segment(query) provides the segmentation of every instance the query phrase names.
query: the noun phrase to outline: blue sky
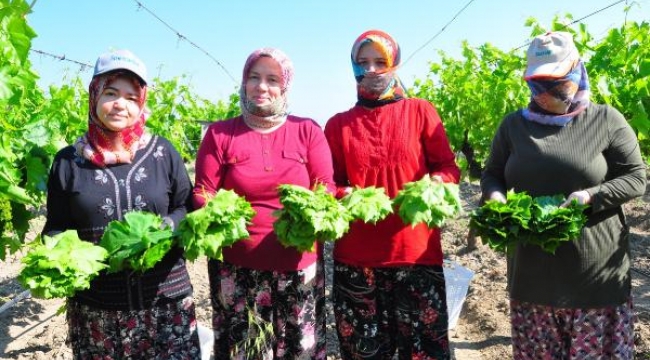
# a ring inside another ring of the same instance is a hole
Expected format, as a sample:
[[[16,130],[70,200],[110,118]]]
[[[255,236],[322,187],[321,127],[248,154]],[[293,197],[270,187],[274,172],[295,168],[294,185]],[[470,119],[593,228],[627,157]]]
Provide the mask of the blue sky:
[[[402,60],[408,59],[398,73],[408,88],[416,78],[424,79],[428,72],[428,62],[438,60],[439,49],[457,58],[463,39],[475,47],[488,42],[505,51],[526,44],[531,30],[523,25],[527,17],[534,17],[543,24],[549,24],[554,16],[570,13],[576,20],[612,4],[617,0],[552,0],[536,1],[514,0],[475,0],[441,33],[423,48],[469,1],[452,1],[418,0],[398,2],[333,0],[327,1],[294,0],[276,1],[247,0],[207,1],[137,0],[188,40],[183,40],[133,0],[34,0],[33,13],[26,18],[38,35],[31,45],[34,49],[93,65],[98,55],[107,50],[125,48],[131,50],[145,62],[151,77],[158,76],[164,79],[185,75],[184,83],[189,84],[197,94],[210,100],[226,99],[239,85],[243,63],[250,52],[257,48],[269,46],[281,49],[293,60],[295,68],[294,82],[289,94],[290,110],[297,115],[313,118],[322,124],[333,114],[346,110],[356,102],[355,85],[349,58],[352,42],[363,31],[374,28],[390,32],[402,46]],[[91,71],[69,62],[31,52],[30,58],[44,88],[51,83],[58,84],[80,75],[86,85],[90,81]],[[621,26],[625,20],[624,8],[626,3],[622,2],[584,20],[590,33],[597,37],[604,35],[609,28]],[[650,0],[633,1],[628,20],[650,21]],[[222,66],[189,42],[199,46],[217,60]]]

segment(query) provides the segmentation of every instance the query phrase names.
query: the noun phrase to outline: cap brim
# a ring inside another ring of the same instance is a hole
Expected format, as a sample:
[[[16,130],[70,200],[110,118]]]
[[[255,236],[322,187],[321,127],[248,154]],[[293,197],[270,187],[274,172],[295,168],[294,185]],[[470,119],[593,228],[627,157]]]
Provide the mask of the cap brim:
[[[526,80],[543,77],[548,78],[561,78],[570,72],[573,67],[573,62],[564,61],[557,63],[550,63],[542,64],[535,66],[529,66],[526,70],[524,75],[524,79]]]
[[[96,72],[93,76],[96,76],[109,73],[111,72],[120,71],[126,71],[132,74],[137,77],[140,81],[146,85],[148,83],[147,82],[144,78],[134,71],[128,68],[124,67],[118,67],[120,68],[108,69]]]

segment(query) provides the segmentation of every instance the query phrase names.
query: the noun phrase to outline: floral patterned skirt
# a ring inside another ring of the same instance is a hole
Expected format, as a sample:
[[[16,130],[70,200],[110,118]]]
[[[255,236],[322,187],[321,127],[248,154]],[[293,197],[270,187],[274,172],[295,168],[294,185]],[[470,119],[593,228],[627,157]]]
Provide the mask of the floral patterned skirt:
[[[144,310],[126,311],[105,310],[97,309],[69,300],[67,305],[68,341],[76,360],[119,360],[136,359],[200,360],[200,343],[196,329],[195,306],[191,296],[178,301]]]
[[[325,334],[326,327],[324,272],[323,262],[319,262],[302,270],[281,272],[253,270],[222,262],[211,260],[208,265],[213,311],[213,327],[215,336],[214,349],[216,359],[326,359]]]
[[[514,359],[522,360],[533,359],[565,360],[572,359],[634,359],[634,312],[631,300],[622,305],[602,308],[584,309],[567,309],[527,303],[510,300],[511,314],[513,354]]]
[[[335,261],[334,273],[333,302],[342,359],[392,359],[396,351],[400,359],[450,359],[448,335],[448,320],[444,274],[441,266],[426,266],[420,265],[390,268],[366,268],[350,266]]]

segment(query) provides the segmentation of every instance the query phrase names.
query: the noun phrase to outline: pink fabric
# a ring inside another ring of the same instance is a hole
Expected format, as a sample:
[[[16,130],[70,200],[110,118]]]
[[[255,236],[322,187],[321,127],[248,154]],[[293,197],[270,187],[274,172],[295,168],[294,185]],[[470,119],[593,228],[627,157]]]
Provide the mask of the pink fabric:
[[[434,107],[427,101],[420,99],[405,99],[372,109],[357,106],[330,119],[324,130],[333,155],[335,180],[338,187],[357,186],[364,187],[373,186],[385,188],[389,197],[394,198],[405,183],[420,180],[425,174],[438,175],[446,182],[459,182],[460,173],[440,119]],[[442,254],[439,229],[429,229],[424,225],[415,226],[405,225],[398,215],[394,214],[375,225],[358,222],[352,223],[350,231],[335,244],[334,255],[335,260],[351,265],[372,267],[379,266],[401,266],[413,264],[442,265]]]
[[[277,239],[273,231],[274,211],[281,208],[278,196],[277,187],[281,184],[293,184],[311,188],[316,183],[324,183],[333,193],[335,189],[332,176],[332,161],[328,145],[321,129],[313,120],[289,116],[286,122],[276,130],[270,133],[262,134],[251,130],[240,117],[216,123],[209,127],[198,153],[196,163],[196,177],[193,201],[196,208],[204,205],[203,191],[214,194],[219,188],[231,189],[243,196],[250,202],[257,213],[248,229],[251,235],[250,239],[240,241],[231,247],[223,250],[224,261],[243,267],[259,270],[275,270],[279,271],[300,270],[314,263],[318,253],[301,253],[292,248],[284,248]]]

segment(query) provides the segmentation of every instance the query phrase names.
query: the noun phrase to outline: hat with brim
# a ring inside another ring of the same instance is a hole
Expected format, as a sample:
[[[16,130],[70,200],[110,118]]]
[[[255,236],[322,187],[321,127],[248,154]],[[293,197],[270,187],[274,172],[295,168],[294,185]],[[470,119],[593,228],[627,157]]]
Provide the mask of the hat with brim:
[[[572,35],[567,32],[550,32],[535,37],[528,48],[527,55],[527,67],[524,76],[525,80],[540,78],[559,78],[563,77],[571,71],[580,59],[578,51],[573,41]]]
[[[116,70],[127,70],[135,74],[141,79],[143,83],[147,84],[147,71],[143,62],[128,50],[118,50],[100,55],[95,65],[93,76],[104,74]]]

